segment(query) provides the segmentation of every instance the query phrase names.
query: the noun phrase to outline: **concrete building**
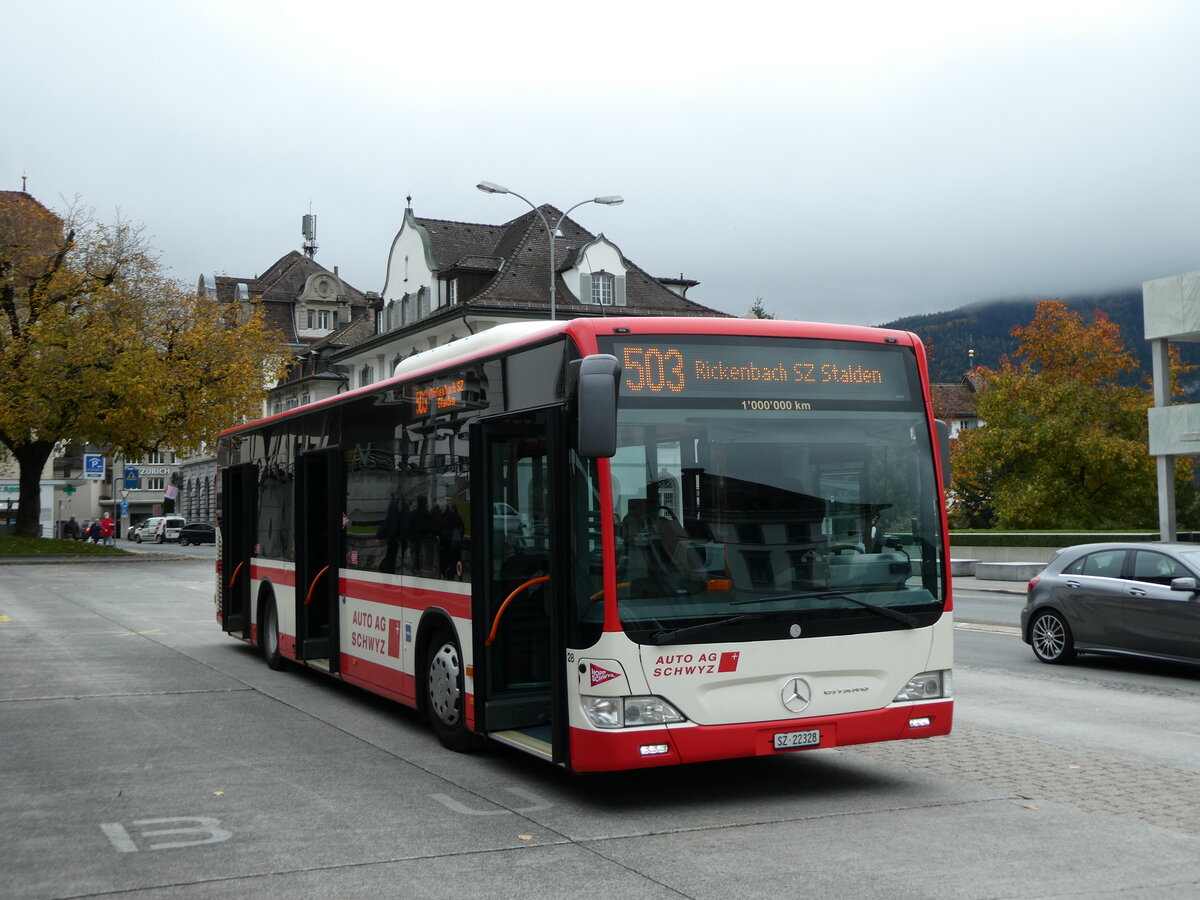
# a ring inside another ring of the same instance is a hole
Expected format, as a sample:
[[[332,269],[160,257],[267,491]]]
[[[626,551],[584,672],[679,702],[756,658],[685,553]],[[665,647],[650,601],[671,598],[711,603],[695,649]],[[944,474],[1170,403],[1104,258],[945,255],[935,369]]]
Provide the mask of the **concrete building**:
[[[1200,404],[1175,404],[1171,395],[1169,346],[1171,341],[1200,342],[1200,271],[1143,282],[1143,309],[1145,338],[1151,342],[1154,405],[1149,411],[1149,451],[1156,459],[1160,534],[1163,540],[1174,540],[1177,532],[1174,486],[1174,460],[1176,456],[1192,456],[1200,454]]]

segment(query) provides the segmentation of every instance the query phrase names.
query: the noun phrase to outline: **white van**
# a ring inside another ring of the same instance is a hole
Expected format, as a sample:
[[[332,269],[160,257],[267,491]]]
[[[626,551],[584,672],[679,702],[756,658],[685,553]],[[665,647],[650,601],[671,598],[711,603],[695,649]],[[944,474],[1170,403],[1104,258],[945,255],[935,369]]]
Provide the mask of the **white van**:
[[[169,517],[151,517],[144,522],[135,539],[137,543],[152,540],[160,544],[166,541],[179,541],[180,531],[186,520],[182,517],[167,516]]]

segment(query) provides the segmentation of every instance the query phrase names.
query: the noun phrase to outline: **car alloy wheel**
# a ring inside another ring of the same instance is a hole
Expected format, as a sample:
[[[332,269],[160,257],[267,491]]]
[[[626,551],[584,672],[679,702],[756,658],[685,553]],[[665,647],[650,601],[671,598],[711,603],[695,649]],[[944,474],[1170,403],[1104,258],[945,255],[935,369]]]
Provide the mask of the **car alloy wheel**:
[[[1056,611],[1048,610],[1038,614],[1030,627],[1030,638],[1032,649],[1039,660],[1052,664],[1060,664],[1068,662],[1076,655],[1070,628],[1064,618]]]

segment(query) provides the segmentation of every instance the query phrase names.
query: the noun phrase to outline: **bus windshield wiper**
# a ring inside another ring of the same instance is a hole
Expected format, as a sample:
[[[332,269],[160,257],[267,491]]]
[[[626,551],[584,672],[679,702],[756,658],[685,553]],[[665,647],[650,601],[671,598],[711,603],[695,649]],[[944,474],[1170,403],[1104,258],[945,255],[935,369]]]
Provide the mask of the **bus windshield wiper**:
[[[655,644],[660,645],[675,641],[679,636],[758,617],[750,614],[742,614],[736,616],[704,622],[678,629],[657,632],[652,637]]]
[[[798,593],[751,599],[733,600],[730,605],[739,605],[753,603],[764,603],[803,599],[843,599],[890,619],[899,622],[909,628],[917,628],[920,622],[916,617],[892,608],[876,605],[846,593],[825,591],[827,592]]]

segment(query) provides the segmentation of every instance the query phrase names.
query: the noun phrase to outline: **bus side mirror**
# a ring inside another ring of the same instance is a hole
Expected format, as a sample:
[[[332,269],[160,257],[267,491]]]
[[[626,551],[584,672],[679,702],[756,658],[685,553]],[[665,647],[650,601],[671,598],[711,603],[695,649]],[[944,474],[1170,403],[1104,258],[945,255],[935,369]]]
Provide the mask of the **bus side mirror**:
[[[577,444],[579,454],[586,458],[610,458],[616,454],[616,419],[618,387],[621,367],[616,357],[606,354],[594,354],[581,359],[578,371],[577,393],[578,427]]]
[[[948,490],[951,486],[950,441],[950,428],[946,422],[941,420],[934,420],[937,434],[938,452],[941,466],[942,484],[943,488]]]

